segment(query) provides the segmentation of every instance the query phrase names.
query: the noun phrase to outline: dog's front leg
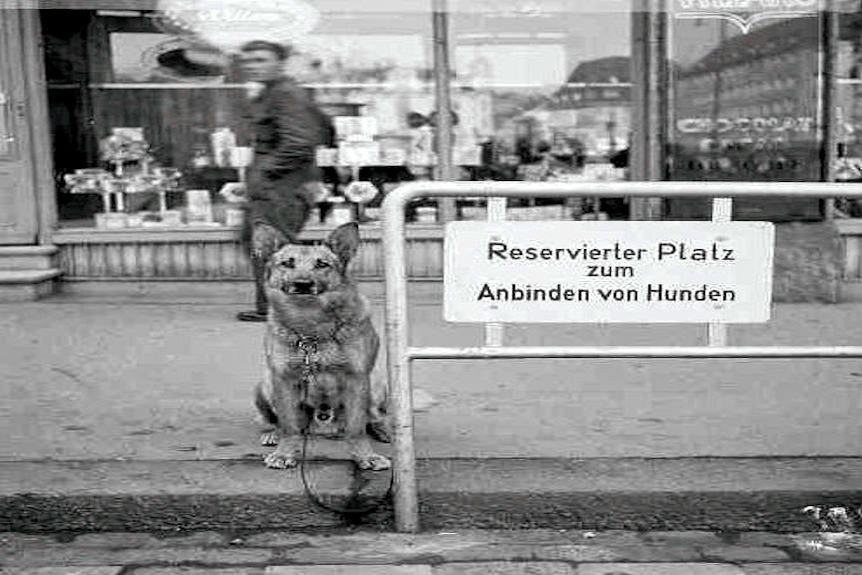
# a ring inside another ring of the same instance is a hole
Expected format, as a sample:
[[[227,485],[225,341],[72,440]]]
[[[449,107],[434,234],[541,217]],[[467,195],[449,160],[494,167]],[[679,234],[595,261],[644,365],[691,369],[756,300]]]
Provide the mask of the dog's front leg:
[[[278,431],[279,439],[278,444],[274,451],[265,457],[265,463],[267,467],[275,469],[287,469],[295,467],[298,463],[302,448],[302,430],[304,426],[304,421],[307,417],[301,405],[301,386],[300,379],[289,373],[273,373],[273,406],[278,416]]]
[[[350,455],[360,469],[375,471],[389,469],[392,462],[385,456],[374,452],[366,431],[370,398],[370,383],[367,376],[361,375],[355,375],[347,379],[351,380],[346,387],[345,398],[346,423],[345,428]]]
[[[383,443],[391,443],[391,428],[386,412],[386,406],[388,399],[388,391],[386,381],[373,373],[370,377],[370,395],[371,399],[369,403],[367,431],[372,438]]]

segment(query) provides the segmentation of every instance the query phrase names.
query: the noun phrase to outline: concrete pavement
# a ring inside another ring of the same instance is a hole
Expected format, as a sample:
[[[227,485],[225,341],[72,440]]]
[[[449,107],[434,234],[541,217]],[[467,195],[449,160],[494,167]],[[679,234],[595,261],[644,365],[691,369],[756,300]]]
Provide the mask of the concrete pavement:
[[[862,360],[607,360],[419,361],[414,368],[414,384],[437,401],[432,410],[416,415],[417,447],[419,457],[563,457],[862,456],[862,428],[857,424],[862,398]],[[111,296],[57,298],[38,303],[0,305],[0,362],[3,385],[0,389],[0,460],[41,459],[233,459],[254,452],[255,416],[250,392],[262,373],[262,326],[234,321],[233,315],[247,304],[230,300],[249,289],[244,282],[240,293],[226,292],[204,304],[195,304],[181,292],[155,297]],[[862,341],[862,304],[778,304],[769,323],[730,327],[732,344],[859,345]],[[705,326],[685,325],[532,325],[508,327],[507,345],[704,345]],[[439,284],[420,284],[411,298],[412,342],[416,345],[473,345],[481,342],[481,326],[445,323],[441,316]],[[382,326],[382,297],[379,283],[362,285],[373,298],[378,326]]]
[[[858,423],[862,366],[857,360],[527,360],[523,361],[419,362],[414,369],[416,386],[433,398],[433,406],[415,417],[423,522],[428,527],[584,527],[662,529],[763,529],[795,531],[813,527],[799,512],[802,505],[820,503],[850,505],[862,501],[862,435]],[[67,295],[36,303],[0,305],[0,481],[0,530],[224,529],[228,523],[247,528],[337,526],[342,520],[309,508],[296,474],[265,470],[250,393],[260,374],[262,326],[235,322],[234,313],[248,304],[249,284],[189,284],[185,286],[71,285]],[[731,327],[732,344],[856,345],[862,340],[861,304],[779,304],[768,324]],[[705,343],[705,327],[698,325],[529,325],[508,327],[507,344],[572,344],[688,345]],[[481,341],[482,328],[442,322],[440,284],[418,284],[411,287],[412,342],[418,345],[472,345]],[[382,326],[382,286],[369,282],[361,287],[374,300],[378,326]],[[274,495],[280,506],[276,514],[264,511]],[[385,511],[371,521],[387,521]]]
[[[46,536],[0,533],[0,574],[83,575],[253,574],[260,575],[648,575],[862,575],[862,557],[859,536],[830,536],[814,533],[787,535],[768,533],[718,534],[703,532],[655,532],[556,530],[505,531],[463,530],[407,535],[354,530],[323,534],[302,534],[274,531],[247,533],[212,531],[166,536],[138,533],[111,533]]]

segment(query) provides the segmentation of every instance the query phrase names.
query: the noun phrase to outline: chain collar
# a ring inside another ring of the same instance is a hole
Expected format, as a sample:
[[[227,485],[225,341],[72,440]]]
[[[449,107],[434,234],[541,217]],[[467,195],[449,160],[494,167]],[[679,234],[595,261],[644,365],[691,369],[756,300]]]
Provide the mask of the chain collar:
[[[274,330],[278,336],[288,340],[290,346],[303,354],[301,372],[302,392],[305,403],[308,403],[310,391],[315,382],[315,377],[320,368],[319,349],[321,341],[330,341],[339,342],[339,336],[343,336],[343,325],[338,324],[325,338],[303,335],[284,326],[275,326]]]
[[[351,330],[347,324],[336,323],[335,327],[327,334],[323,336],[315,336],[305,335],[297,331],[281,325],[276,325],[271,328],[282,341],[286,340],[291,348],[301,351],[308,357],[310,353],[316,353],[321,343],[331,341],[340,344],[343,339]]]

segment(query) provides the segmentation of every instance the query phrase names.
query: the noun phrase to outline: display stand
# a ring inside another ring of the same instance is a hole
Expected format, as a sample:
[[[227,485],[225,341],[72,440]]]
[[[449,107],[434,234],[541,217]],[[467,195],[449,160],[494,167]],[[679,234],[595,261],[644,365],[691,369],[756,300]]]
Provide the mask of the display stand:
[[[80,169],[64,177],[68,192],[75,194],[90,194],[97,193],[102,196],[103,210],[101,217],[97,216],[97,221],[105,222],[106,227],[125,227],[125,224],[119,221],[118,214],[125,214],[126,207],[125,194],[154,192],[158,194],[160,215],[163,219],[168,211],[166,196],[168,191],[176,189],[181,174],[179,170],[170,167],[156,168],[153,174],[145,173],[128,175],[124,169],[123,162],[115,162],[113,173],[100,169]]]

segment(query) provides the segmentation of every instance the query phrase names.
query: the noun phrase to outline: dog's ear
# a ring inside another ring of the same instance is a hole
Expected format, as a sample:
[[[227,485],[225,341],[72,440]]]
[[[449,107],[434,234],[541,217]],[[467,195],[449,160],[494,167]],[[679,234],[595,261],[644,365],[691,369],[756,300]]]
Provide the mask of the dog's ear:
[[[358,224],[355,222],[350,222],[340,226],[331,232],[324,244],[335,253],[345,267],[354,256],[359,246],[360,240]]]
[[[253,228],[252,233],[252,242],[253,246],[261,256],[264,261],[267,261],[271,256],[285,245],[289,243],[287,236],[275,227],[266,223],[256,223]]]

